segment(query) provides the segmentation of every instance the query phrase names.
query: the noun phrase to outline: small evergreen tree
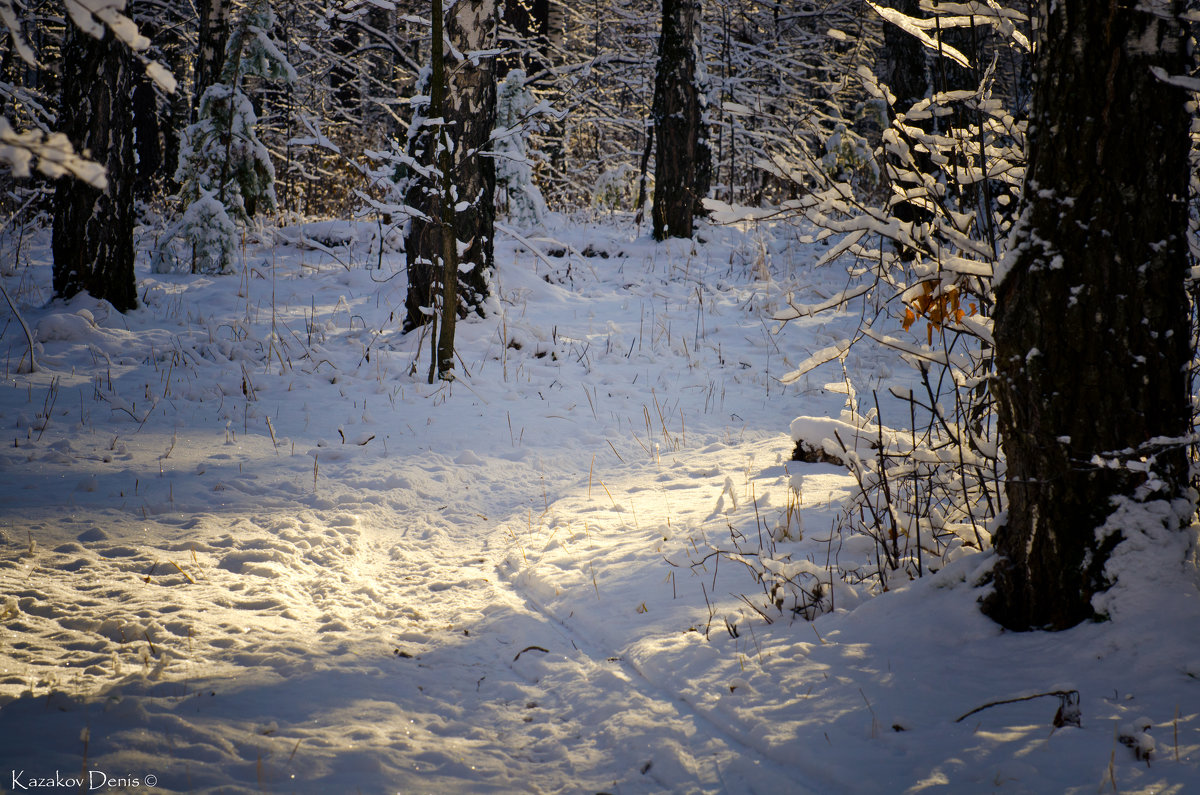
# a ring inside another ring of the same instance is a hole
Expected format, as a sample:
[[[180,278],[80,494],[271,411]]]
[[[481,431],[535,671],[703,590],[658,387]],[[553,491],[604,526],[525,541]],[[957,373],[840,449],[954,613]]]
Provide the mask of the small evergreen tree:
[[[182,196],[187,204],[197,200],[204,191],[212,191],[238,221],[246,221],[262,209],[271,210],[275,208],[274,171],[269,154],[256,135],[255,126],[257,119],[249,99],[244,93],[220,82],[209,88],[201,102],[201,119],[184,131],[183,153],[176,178],[182,185]]]
[[[199,101],[198,120],[183,131],[179,165],[175,175],[184,209],[181,219],[166,232],[154,257],[155,270],[171,270],[174,258],[168,247],[176,237],[191,243],[191,272],[229,272],[236,241],[236,223],[246,223],[259,212],[276,210],[275,173],[269,152],[256,134],[257,117],[250,100],[241,87],[244,76],[291,83],[297,75],[269,34],[276,20],[267,0],[257,0],[229,39],[221,81],[208,87]]]
[[[532,164],[528,158],[529,132],[527,126],[535,105],[532,94],[525,84],[527,74],[521,69],[512,69],[499,87],[497,97],[495,151],[497,200],[507,203],[508,220],[519,226],[528,227],[541,222],[547,210],[540,190],[533,181]]]

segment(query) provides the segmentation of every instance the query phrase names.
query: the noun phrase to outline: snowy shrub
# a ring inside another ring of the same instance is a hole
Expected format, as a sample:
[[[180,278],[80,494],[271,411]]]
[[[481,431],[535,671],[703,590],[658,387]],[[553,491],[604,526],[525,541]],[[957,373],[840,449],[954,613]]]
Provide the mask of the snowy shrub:
[[[216,84],[207,89],[201,100],[198,121],[185,129],[181,141],[180,162],[174,179],[181,184],[179,196],[183,206],[183,215],[162,237],[153,258],[155,269],[176,270],[176,258],[170,250],[177,236],[191,246],[192,272],[230,273],[237,232],[234,222],[245,223],[260,210],[273,211],[276,207],[274,188],[274,169],[268,152],[254,132],[256,119],[250,100],[241,92],[223,84]]]
[[[602,172],[596,182],[591,197],[591,204],[594,209],[611,213],[630,206],[633,202],[636,188],[636,170],[631,164],[621,164],[615,168]],[[648,189],[652,189],[653,180],[651,175]]]
[[[812,355],[783,380],[790,383],[824,363],[843,360],[851,347],[866,340],[888,349],[911,374],[916,388],[893,387],[887,394],[868,393],[861,400],[850,375],[846,375],[846,430],[793,441],[842,462],[857,482],[857,493],[837,520],[842,544],[858,553],[830,566],[841,580],[885,591],[894,577],[909,579],[940,568],[967,548],[988,549],[992,522],[1002,512],[1004,468],[999,456],[995,411],[989,386],[992,352],[992,275],[1001,258],[1024,176],[1024,125],[997,73],[997,53],[974,53],[983,64],[975,88],[936,92],[907,107],[895,107],[895,98],[868,69],[857,73],[870,96],[891,109],[880,148],[870,154],[843,128],[837,128],[821,155],[777,156],[762,165],[778,179],[793,184],[801,198],[784,203],[784,209],[816,225],[819,237],[835,239],[818,267],[847,256],[850,282],[843,292],[817,304],[790,303],[776,318],[785,323],[861,300],[865,313],[856,334]],[[847,177],[844,161],[870,156],[892,193],[883,203]],[[1023,51],[1028,42],[1001,9],[983,22],[1005,35],[989,39],[997,52],[1007,47]]]
[[[182,218],[164,234],[164,240],[156,249],[152,257],[152,269],[156,272],[169,272],[187,270],[193,273],[227,273],[235,255],[238,229],[227,213],[225,205],[211,191],[202,189],[200,197],[189,204]],[[175,255],[170,246],[170,242],[177,238],[185,240],[190,244],[190,264]],[[186,269],[181,264],[189,264]]]
[[[536,109],[532,93],[525,85],[526,75],[522,69],[512,69],[498,88],[494,145],[496,169],[496,197],[498,206],[506,208],[509,221],[521,227],[528,227],[540,223],[546,212],[545,200],[533,180],[532,164],[528,156],[530,120]]]
[[[870,185],[877,183],[880,176],[880,169],[869,144],[864,137],[847,128],[846,123],[837,123],[833,134],[825,141],[825,153],[821,162],[832,179],[843,182],[858,180],[864,180]]]

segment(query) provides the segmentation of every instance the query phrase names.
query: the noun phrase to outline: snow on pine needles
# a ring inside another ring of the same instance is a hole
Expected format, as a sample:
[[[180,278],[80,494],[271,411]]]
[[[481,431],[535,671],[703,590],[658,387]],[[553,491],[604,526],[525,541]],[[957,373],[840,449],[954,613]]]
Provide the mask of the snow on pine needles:
[[[793,462],[789,425],[798,415],[838,423],[848,395],[836,360],[785,387],[777,379],[854,331],[856,309],[775,324],[788,295],[816,304],[845,287],[836,266],[811,267],[825,249],[786,225],[705,226],[698,241],[652,242],[618,221],[584,224],[549,215],[541,228],[501,238],[488,315],[459,325],[459,381],[425,385],[427,339],[398,333],[405,293],[402,256],[378,252],[374,226],[324,222],[275,231],[269,243],[246,243],[230,276],[158,274],[139,262],[140,309],[124,316],[87,297],[50,303],[48,239],[37,235],[5,269],[2,279],[37,338],[34,373],[19,372],[28,345],[14,317],[5,316],[0,463],[0,760],[0,789],[81,771],[155,782],[157,791],[1025,792],[1184,791],[1200,782],[1200,605],[1187,571],[1162,575],[1168,587],[1130,593],[1112,620],[1052,636],[1003,634],[974,607],[987,557],[965,551],[938,573],[878,595],[827,573],[873,565],[874,546],[830,531],[855,482],[838,465]],[[857,388],[901,386],[883,350],[859,344],[843,360]],[[765,579],[767,573],[827,590],[814,622]],[[1060,693],[1078,693],[1079,725],[1054,720]]]

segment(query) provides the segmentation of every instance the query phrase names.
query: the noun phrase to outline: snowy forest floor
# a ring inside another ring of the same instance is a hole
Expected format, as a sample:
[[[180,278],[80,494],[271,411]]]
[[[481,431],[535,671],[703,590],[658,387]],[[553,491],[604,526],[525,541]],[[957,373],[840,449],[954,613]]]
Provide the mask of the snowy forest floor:
[[[1131,567],[1112,620],[1060,633],[1004,633],[978,613],[976,579],[988,556],[966,551],[939,572],[876,597],[844,587],[833,612],[812,621],[767,608],[760,584],[731,557],[707,557],[713,549],[760,551],[820,570],[831,556],[870,552],[832,533],[835,515],[854,483],[838,466],[792,462],[788,423],[797,415],[837,418],[846,400],[836,362],[784,387],[778,377],[856,326],[856,308],[778,326],[770,318],[788,296],[814,303],[841,289],[845,272],[810,265],[825,248],[786,223],[702,228],[702,241],[654,243],[623,223],[582,224],[557,218],[529,235],[539,254],[507,237],[497,243],[496,299],[458,330],[459,382],[427,386],[428,339],[397,333],[405,295],[402,256],[368,257],[371,227],[327,222],[276,231],[274,245],[247,244],[239,273],[222,277],[138,273],[141,309],[123,316],[89,297],[51,303],[48,235],[2,241],[4,283],[38,337],[37,372],[19,373],[26,339],[6,308],[2,327],[6,377],[0,403],[0,790],[21,791],[37,780],[81,778],[91,792],[1188,792],[1200,787],[1200,597],[1176,543],[1149,544]],[[863,344],[845,362],[861,389],[908,378],[890,353]],[[1078,690],[1082,725],[1053,728],[1058,697],[1019,698]]]

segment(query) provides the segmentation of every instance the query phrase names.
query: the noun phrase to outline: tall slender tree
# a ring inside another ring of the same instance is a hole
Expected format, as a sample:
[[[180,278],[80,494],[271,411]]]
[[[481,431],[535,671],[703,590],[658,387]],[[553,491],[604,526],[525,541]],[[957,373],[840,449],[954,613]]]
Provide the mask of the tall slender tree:
[[[412,180],[404,202],[423,214],[412,219],[405,241],[409,285],[406,300],[406,331],[425,324],[444,286],[436,263],[443,263],[441,227],[451,221],[457,242],[457,285],[454,291],[458,317],[480,309],[488,294],[488,273],[493,265],[495,165],[488,151],[496,110],[495,54],[488,52],[498,39],[499,6],[495,0],[458,0],[446,11],[445,26],[445,95],[440,118],[434,108],[408,141],[409,158],[430,168],[425,177]],[[438,166],[441,149],[447,152],[449,182],[442,177],[447,172]],[[454,217],[443,221],[443,206],[448,205]],[[438,143],[444,130],[444,145]]]
[[[105,188],[66,175],[57,180],[54,201],[52,245],[54,294],[66,299],[82,291],[109,302],[122,312],[137,308],[133,236],[136,165],[134,156],[133,75],[133,59],[128,47],[109,30],[99,39],[70,24],[66,27],[62,60],[71,66],[71,74],[63,83],[60,114],[61,129],[81,151],[90,152],[106,169]]]
[[[702,63],[698,51],[701,14],[699,0],[663,0],[663,12],[653,108],[656,153],[655,182],[652,213],[654,238],[660,241],[668,237],[692,237],[694,217],[704,213],[702,201],[708,193],[711,176],[711,157],[703,117],[705,101],[701,78]]]
[[[434,318],[432,339],[436,341],[430,363],[429,382],[433,384],[435,376],[447,379],[454,368],[454,342],[458,306],[457,251],[454,224],[456,208],[452,191],[451,146],[445,123],[436,128],[435,156],[436,168],[434,179],[439,181],[437,190],[431,193],[432,206],[437,212],[435,229],[440,247],[442,324],[440,337],[436,333],[436,317]],[[447,111],[446,95],[447,86],[443,32],[443,10],[441,0],[433,0],[433,16],[431,58],[432,66],[430,108],[441,119]]]
[[[1179,19],[1181,1],[1096,4],[1087,0],[1040,0],[1027,184],[1006,273],[996,275],[996,390],[1007,468],[1008,517],[996,535],[995,590],[985,605],[986,612],[1010,629],[1067,628],[1094,615],[1091,597],[1111,586],[1103,566],[1123,534],[1113,517],[1120,508],[1153,500],[1175,501],[1187,493],[1188,465],[1182,440],[1191,429],[1187,369],[1191,352],[1187,295],[1188,97],[1169,77],[1186,72],[1186,33]],[[1178,501],[1161,513],[1179,517]]]
[[[199,32],[198,51],[194,69],[195,82],[192,103],[192,122],[196,121],[199,115],[201,99],[209,87],[221,81],[221,74],[225,63],[227,46],[230,33],[230,0],[200,0],[198,5],[199,19]]]

